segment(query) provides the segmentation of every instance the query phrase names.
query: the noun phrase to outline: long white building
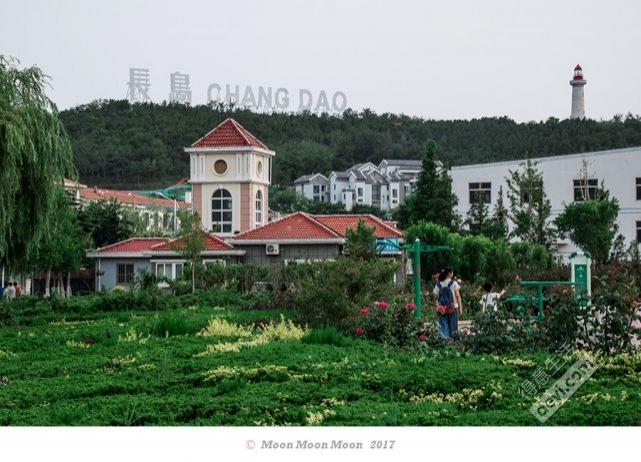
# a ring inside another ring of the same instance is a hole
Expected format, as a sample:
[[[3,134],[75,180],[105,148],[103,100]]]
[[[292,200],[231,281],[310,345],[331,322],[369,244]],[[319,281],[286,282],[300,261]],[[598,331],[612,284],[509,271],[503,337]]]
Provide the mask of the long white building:
[[[615,197],[619,200],[620,210],[618,219],[619,233],[623,235],[627,245],[634,241],[641,242],[641,147],[630,148],[538,158],[532,160],[543,175],[544,189],[551,203],[553,217],[562,212],[566,204],[581,200],[585,194],[592,195],[601,184]],[[497,201],[499,188],[502,187],[504,203],[508,206],[506,179],[510,177],[510,172],[521,168],[525,160],[458,166],[451,169],[453,189],[459,200],[458,210],[464,217],[476,197],[482,197],[492,211]],[[559,255],[567,256],[577,249],[569,240],[557,242]]]

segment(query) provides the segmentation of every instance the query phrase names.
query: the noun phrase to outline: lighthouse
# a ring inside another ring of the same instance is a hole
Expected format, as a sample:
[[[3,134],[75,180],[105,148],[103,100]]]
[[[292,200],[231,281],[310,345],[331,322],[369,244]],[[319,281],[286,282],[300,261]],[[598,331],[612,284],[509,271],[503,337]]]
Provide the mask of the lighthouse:
[[[577,64],[574,70],[574,75],[570,83],[572,87],[572,96],[571,119],[585,119],[584,89],[584,87],[587,83],[583,76],[583,71],[581,66]]]

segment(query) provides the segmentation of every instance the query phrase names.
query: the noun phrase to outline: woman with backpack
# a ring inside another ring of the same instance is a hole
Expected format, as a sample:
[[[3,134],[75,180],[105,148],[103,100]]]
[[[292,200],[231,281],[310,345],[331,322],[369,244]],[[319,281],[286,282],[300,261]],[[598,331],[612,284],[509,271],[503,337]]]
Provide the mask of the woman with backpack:
[[[447,265],[439,274],[437,282],[433,292],[437,300],[437,312],[440,332],[443,337],[455,340],[459,340],[458,325],[458,318],[462,313],[462,302],[460,292],[460,287],[457,281],[453,279],[453,269]]]

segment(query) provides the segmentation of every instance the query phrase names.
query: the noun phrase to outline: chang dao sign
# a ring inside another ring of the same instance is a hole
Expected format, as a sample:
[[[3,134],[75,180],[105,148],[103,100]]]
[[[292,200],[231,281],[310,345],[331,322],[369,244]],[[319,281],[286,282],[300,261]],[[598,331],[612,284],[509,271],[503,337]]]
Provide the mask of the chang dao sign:
[[[316,93],[306,89],[300,89],[293,92],[285,88],[259,87],[212,83],[207,87],[206,96],[208,103],[222,103],[233,104],[260,112],[272,112],[307,111],[318,114],[323,113],[343,113],[347,107],[347,97],[343,91],[329,92],[322,90]],[[130,68],[127,96],[130,102],[150,102],[149,90],[151,86],[149,69]],[[170,74],[169,101],[190,104],[192,95],[189,75],[176,72]]]
[[[217,83],[213,83],[208,86],[207,95],[208,102],[219,102],[232,103],[259,111],[285,111],[296,110],[300,112],[307,111],[314,113],[342,113],[347,107],[347,97],[341,90],[329,95],[322,89],[317,95],[306,89],[300,89],[297,93],[297,102],[293,102],[290,91],[286,88],[258,87],[247,86],[243,88],[238,85],[231,85],[227,84],[223,86]]]

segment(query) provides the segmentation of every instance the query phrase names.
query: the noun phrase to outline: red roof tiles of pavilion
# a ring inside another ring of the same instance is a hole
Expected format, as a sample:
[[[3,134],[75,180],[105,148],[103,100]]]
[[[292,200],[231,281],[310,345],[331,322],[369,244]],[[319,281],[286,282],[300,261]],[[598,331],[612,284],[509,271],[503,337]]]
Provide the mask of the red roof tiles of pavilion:
[[[236,147],[243,147],[250,146],[264,149],[268,149],[266,145],[259,140],[232,118],[228,118],[190,146],[196,148],[210,147],[213,148]]]
[[[356,230],[361,219],[364,221],[366,226],[375,228],[374,233],[376,238],[403,238],[402,231],[386,223],[382,220],[372,215],[358,214],[337,214],[335,215],[313,215],[313,218],[331,229],[342,237],[346,237],[347,229],[351,229]]]
[[[120,203],[136,206],[174,208],[174,200],[158,198],[145,196],[141,194],[129,191],[95,188],[85,188],[79,190],[80,197],[85,200],[89,201],[110,200],[114,200]],[[182,201],[176,201],[176,205],[178,209],[188,208],[190,205]]]
[[[205,234],[204,239],[205,247],[205,251],[220,251],[233,250],[233,246],[214,234]],[[152,252],[161,251],[175,251],[181,249],[183,246],[182,238],[178,238],[171,241],[161,243],[150,249]]]
[[[95,253],[113,253],[117,252],[130,253],[137,253],[147,251],[156,246],[164,243],[167,240],[163,238],[147,238],[135,237],[123,241],[105,246],[96,250]]]
[[[312,216],[302,212],[297,212],[260,227],[240,233],[232,238],[234,240],[281,240],[322,239],[339,239],[341,236],[318,221]]]

